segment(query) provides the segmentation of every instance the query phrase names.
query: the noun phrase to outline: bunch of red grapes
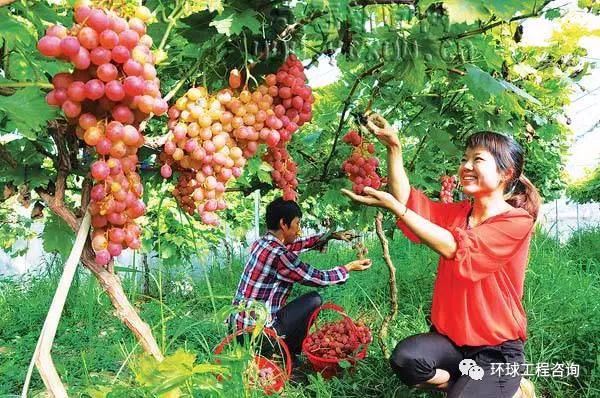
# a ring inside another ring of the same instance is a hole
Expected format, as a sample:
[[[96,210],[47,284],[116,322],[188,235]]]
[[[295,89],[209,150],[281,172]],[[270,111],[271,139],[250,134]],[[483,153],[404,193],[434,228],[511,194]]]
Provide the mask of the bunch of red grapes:
[[[303,65],[292,54],[286,63],[287,72],[267,75],[264,82],[253,91],[241,86],[241,75],[234,69],[229,76],[229,87],[221,90],[215,95],[209,94],[205,87],[193,87],[168,110],[170,132],[161,155],[162,162],[161,173],[164,178],[170,178],[174,169],[180,172],[178,184],[173,193],[181,207],[191,215],[197,211],[205,224],[218,225],[219,219],[215,212],[227,208],[224,198],[225,186],[230,179],[239,177],[247,160],[256,154],[259,144],[264,143],[270,148],[264,158],[275,167],[272,175],[279,187],[284,190],[284,198],[296,198],[293,190],[297,185],[296,166],[284,147],[299,126],[312,118],[311,105],[314,100],[309,87],[304,84],[303,72],[298,69],[297,64]],[[279,76],[286,81],[279,85]]]
[[[270,147],[263,158],[273,167],[272,177],[277,187],[283,190],[283,199],[288,200],[295,200],[298,182],[296,177],[297,171],[296,165],[289,155],[286,146],[294,132],[306,122],[312,120],[312,106],[314,99],[311,89],[306,83],[306,78],[303,64],[292,53],[277,71],[275,75],[268,75],[266,81],[269,87],[269,92],[273,95],[275,116],[280,120],[277,124],[281,139],[277,147]]]
[[[319,329],[307,336],[305,342],[305,348],[309,353],[318,357],[330,359],[344,359],[354,357],[362,346],[371,342],[372,338],[369,328],[360,322],[356,324],[356,330],[353,330],[347,321],[341,320],[337,322],[326,323]]]
[[[375,151],[374,144],[365,142],[361,136],[354,130],[351,130],[341,139],[346,143],[355,147],[350,157],[342,163],[342,168],[353,184],[352,188],[355,193],[359,194],[363,194],[365,187],[371,187],[378,190],[385,181],[385,179],[380,177],[377,172],[377,168],[379,164],[378,158],[371,156]]]
[[[283,200],[296,200],[297,195],[296,190],[298,183],[296,176],[297,174],[297,165],[290,156],[285,146],[280,146],[273,148],[269,148],[262,158],[273,167],[273,171],[271,173],[272,178],[278,188],[283,189]]]
[[[457,180],[456,176],[449,176],[445,175],[441,177],[442,187],[440,194],[440,199],[442,203],[453,203],[453,192],[457,185]]]
[[[43,55],[70,61],[75,70],[70,73],[59,73],[52,78],[54,89],[46,97],[47,103],[61,108],[71,124],[77,125],[74,133],[97,152],[98,158],[91,166],[91,174],[95,183],[91,192],[90,212],[92,216],[93,235],[92,246],[96,254],[96,262],[100,265],[105,265],[125,248],[136,249],[140,247],[140,229],[134,220],[146,213],[146,208],[141,199],[143,188],[140,177],[136,172],[138,162],[137,151],[145,142],[138,124],[152,113],[160,115],[167,111],[169,105],[162,99],[151,50],[152,40],[146,33],[145,19],[151,14],[146,7],[140,7],[137,16],[126,20],[112,11],[82,5],[75,7],[74,18],[76,23],[69,29],[60,25],[54,25],[48,28],[45,36],[38,41],[38,49]]]

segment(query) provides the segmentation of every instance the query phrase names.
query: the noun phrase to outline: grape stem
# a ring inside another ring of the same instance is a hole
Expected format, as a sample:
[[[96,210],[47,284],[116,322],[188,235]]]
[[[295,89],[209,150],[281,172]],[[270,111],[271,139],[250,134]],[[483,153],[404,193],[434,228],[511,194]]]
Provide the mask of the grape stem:
[[[248,58],[247,41],[245,32],[241,32],[243,33],[244,53],[244,65],[246,73],[245,87],[246,85],[247,87],[250,77],[254,82],[258,87],[258,83],[255,77],[251,74],[250,69],[248,62]]]
[[[169,35],[172,30],[183,13],[183,4],[178,0],[175,7],[172,11],[167,18],[169,22],[164,34],[159,45],[157,49],[160,52],[165,46]]]
[[[398,310],[398,304],[396,280],[396,269],[390,257],[389,246],[388,241],[384,233],[382,224],[383,216],[382,212],[377,212],[375,220],[376,232],[381,244],[383,257],[389,270],[389,284],[390,288],[389,295],[391,307],[389,312],[381,324],[378,334],[379,343],[382,351],[387,358],[389,354],[385,341],[388,335],[388,327],[391,321],[396,317]]]
[[[337,130],[334,139],[330,153],[324,164],[322,173],[321,174],[321,179],[325,178],[327,173],[329,164],[335,154],[336,147],[342,130],[346,122],[346,116],[354,94],[358,86],[362,79],[366,77],[371,75],[385,64],[381,62],[364,71],[356,77],[347,97],[344,103]]]
[[[185,83],[189,77],[197,71],[200,64],[200,60],[186,73],[182,79],[178,81],[176,85],[170,90],[164,98],[165,101],[169,101]]]
[[[16,88],[33,87],[37,87],[49,89],[53,89],[54,87],[51,83],[43,82],[7,82],[5,83],[0,83],[0,88]]]

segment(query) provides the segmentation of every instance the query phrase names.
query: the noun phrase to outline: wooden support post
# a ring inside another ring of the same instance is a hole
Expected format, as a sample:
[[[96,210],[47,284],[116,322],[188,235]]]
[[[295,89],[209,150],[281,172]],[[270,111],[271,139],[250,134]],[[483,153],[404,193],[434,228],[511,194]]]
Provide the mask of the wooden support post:
[[[86,212],[78,231],[74,245],[66,262],[53,299],[47,315],[31,361],[30,367],[25,381],[21,397],[26,398],[33,366],[35,364],[47,389],[51,396],[59,398],[68,397],[66,390],[57,372],[52,360],[51,351],[54,339],[71,284],[85,244],[90,228],[91,218],[90,214]]]

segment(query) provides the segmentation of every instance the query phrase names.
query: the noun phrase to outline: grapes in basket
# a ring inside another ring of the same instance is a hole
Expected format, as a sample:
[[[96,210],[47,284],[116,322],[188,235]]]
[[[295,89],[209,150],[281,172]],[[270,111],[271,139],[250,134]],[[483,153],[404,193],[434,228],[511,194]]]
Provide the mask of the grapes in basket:
[[[356,330],[353,330],[347,322],[342,321],[326,323],[319,329],[312,333],[307,337],[306,344],[307,351],[311,354],[322,358],[331,359],[341,359],[350,358],[356,355],[362,345],[367,344],[371,342],[371,337],[370,328],[359,322],[356,326]]]

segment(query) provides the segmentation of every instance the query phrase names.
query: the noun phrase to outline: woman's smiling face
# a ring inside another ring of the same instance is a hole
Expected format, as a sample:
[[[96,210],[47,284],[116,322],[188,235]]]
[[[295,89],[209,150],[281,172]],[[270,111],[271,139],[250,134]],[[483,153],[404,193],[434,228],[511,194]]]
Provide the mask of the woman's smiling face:
[[[503,175],[499,172],[497,164],[493,155],[484,148],[479,147],[477,148],[468,148],[463,156],[459,170],[459,178],[465,194],[473,196],[478,196],[482,194],[488,194],[498,189],[504,190],[504,184]]]

